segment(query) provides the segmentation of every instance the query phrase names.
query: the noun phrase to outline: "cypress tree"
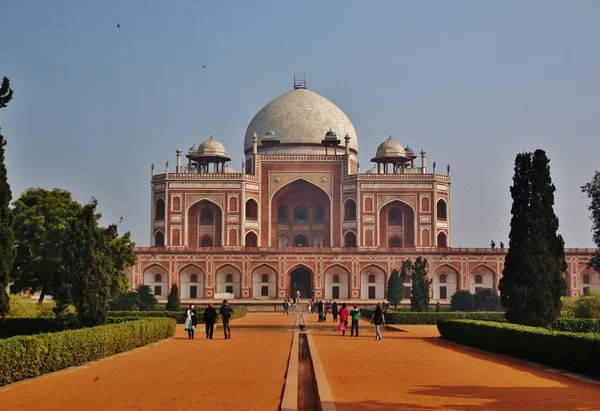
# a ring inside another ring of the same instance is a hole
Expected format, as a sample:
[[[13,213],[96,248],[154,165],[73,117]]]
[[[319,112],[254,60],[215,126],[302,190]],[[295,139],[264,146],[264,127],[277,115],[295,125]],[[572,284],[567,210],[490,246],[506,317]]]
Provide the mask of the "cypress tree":
[[[554,321],[560,313],[560,297],[565,294],[566,286],[563,273],[566,269],[564,254],[564,242],[561,236],[557,234],[559,223],[553,209],[555,187],[552,183],[548,158],[543,150],[536,150],[533,154],[529,153],[518,154],[515,161],[515,171],[511,193],[513,200],[509,250],[505,259],[505,265],[500,285],[502,303],[506,310],[506,319],[511,322],[528,325],[545,325]]]
[[[391,274],[388,280],[387,298],[390,303],[397,309],[398,304],[401,302],[403,295],[403,281],[398,270],[394,269]]]
[[[588,208],[591,213],[590,218],[592,221],[593,240],[599,250],[600,248],[600,173],[598,170],[594,175],[591,182],[582,186],[582,192],[586,193],[590,201]],[[588,263],[588,267],[592,267],[598,272],[600,272],[600,253],[598,249]]]
[[[176,283],[174,283],[169,294],[167,304],[165,309],[168,311],[179,311],[180,309],[180,303],[179,292],[178,287]]]
[[[413,265],[414,271],[412,278],[411,299],[411,311],[421,312],[429,310],[429,303],[430,297],[429,293],[432,280],[428,278],[426,269],[428,260],[422,257],[418,257]]]
[[[13,222],[13,218],[12,210],[8,207],[12,197],[10,186],[7,179],[7,171],[4,163],[6,142],[0,131],[0,319],[4,318],[9,312],[9,296],[6,290],[9,284],[9,274],[15,257],[14,236],[12,229]],[[4,108],[12,98],[13,92],[8,78],[4,77],[0,86],[0,108]]]

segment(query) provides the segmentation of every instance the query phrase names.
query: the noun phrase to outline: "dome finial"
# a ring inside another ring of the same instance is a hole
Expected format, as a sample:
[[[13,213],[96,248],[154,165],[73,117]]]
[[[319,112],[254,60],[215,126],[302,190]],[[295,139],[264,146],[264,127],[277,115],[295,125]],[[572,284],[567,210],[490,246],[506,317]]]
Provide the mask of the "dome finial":
[[[295,74],[294,75],[294,89],[306,89],[306,74],[304,74],[304,76],[303,80],[299,79],[297,81]]]

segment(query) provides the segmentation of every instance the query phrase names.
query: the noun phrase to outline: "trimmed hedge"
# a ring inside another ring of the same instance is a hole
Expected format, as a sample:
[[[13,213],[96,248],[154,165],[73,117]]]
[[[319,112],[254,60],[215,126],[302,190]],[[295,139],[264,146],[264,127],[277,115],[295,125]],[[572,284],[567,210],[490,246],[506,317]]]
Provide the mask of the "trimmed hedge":
[[[173,336],[175,331],[175,321],[168,318],[148,318],[116,324],[30,336],[18,336],[0,340],[0,386],[78,365],[129,350]]]
[[[177,322],[177,324],[185,324],[185,311],[173,312],[171,311],[161,310],[159,311],[108,311],[108,319],[120,317],[135,317],[139,318],[152,317],[165,317],[174,318]],[[247,312],[247,308],[244,306],[237,307],[233,306],[234,314],[232,320],[238,319],[246,316]],[[198,323],[204,323],[203,315],[205,307],[196,307]],[[220,307],[215,307],[218,313]],[[218,318],[216,322],[219,322]]]
[[[559,319],[553,323],[548,326],[547,328],[554,331],[572,332],[579,333],[600,333],[600,319],[593,319],[587,318],[577,319],[573,318],[571,319]]]
[[[0,338],[8,338],[20,335],[33,335],[37,334],[63,331],[69,329],[77,328],[76,321],[60,321],[54,318],[6,318],[2,321],[0,321]]]
[[[453,320],[447,321],[441,320],[436,324],[442,337],[448,340],[493,352],[509,355],[544,364],[558,367],[595,377],[600,377],[600,335],[593,333],[573,333],[553,331],[539,327],[522,326],[515,324],[468,320]]]
[[[384,314],[387,325],[388,324],[421,325],[435,325],[438,320],[465,319],[488,321],[495,321],[500,322],[505,321],[504,312],[388,312]],[[361,315],[366,318],[370,319],[374,310],[370,309],[361,308]]]

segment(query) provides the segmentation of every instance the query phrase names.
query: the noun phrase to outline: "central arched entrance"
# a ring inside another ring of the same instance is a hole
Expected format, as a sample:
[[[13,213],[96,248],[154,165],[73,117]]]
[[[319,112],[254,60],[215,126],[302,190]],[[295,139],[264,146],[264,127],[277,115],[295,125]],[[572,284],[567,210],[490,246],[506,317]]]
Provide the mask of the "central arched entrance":
[[[291,297],[296,297],[298,290],[300,293],[300,298],[311,298],[312,294],[312,273],[307,269],[303,267],[299,267],[291,271],[290,280],[290,291]]]

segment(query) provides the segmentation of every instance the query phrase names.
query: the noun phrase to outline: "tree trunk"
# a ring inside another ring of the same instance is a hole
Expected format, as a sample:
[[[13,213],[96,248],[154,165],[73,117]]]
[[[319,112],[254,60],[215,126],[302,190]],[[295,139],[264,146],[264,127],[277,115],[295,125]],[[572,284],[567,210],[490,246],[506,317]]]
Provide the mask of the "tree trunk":
[[[46,288],[47,287],[43,286],[38,301],[39,304],[43,303],[44,298],[46,293]]]

